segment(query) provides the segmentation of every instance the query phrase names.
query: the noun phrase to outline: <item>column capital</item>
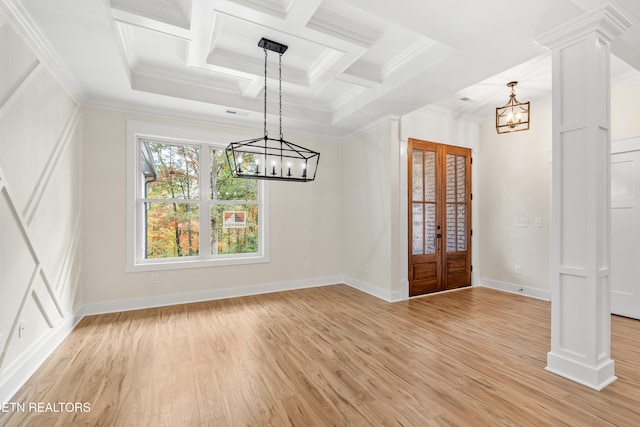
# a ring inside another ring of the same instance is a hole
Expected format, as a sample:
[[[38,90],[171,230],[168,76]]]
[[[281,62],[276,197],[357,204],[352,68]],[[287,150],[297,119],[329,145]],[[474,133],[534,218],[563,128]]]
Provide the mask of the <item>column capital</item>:
[[[583,39],[591,34],[596,33],[601,41],[605,43],[609,43],[623,33],[632,26],[632,20],[627,17],[626,13],[615,7],[610,4],[605,4],[558,26],[540,34],[535,38],[537,43],[550,49],[554,49],[571,43],[575,41]]]

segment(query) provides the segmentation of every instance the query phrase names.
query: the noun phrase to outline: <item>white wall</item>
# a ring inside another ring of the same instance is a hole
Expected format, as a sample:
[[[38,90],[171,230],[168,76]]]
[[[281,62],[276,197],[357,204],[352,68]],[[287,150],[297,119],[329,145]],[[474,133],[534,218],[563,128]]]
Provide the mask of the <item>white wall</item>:
[[[81,304],[80,294],[81,188],[81,110],[78,104],[12,28],[0,17],[0,91],[0,402],[11,396],[21,384],[73,326],[77,318],[74,314]]]
[[[345,143],[343,156],[344,172],[344,205],[341,213],[345,221],[344,235],[342,241],[344,248],[344,268],[347,282],[353,286],[388,300],[399,299],[400,284],[399,273],[400,264],[396,241],[399,234],[397,199],[399,187],[398,179],[399,147],[397,121],[391,120]]]
[[[126,120],[131,119],[195,128],[214,129],[225,132],[238,134],[238,139],[247,138],[236,130],[185,122],[97,109],[86,109],[84,113],[84,230],[84,297],[89,313],[245,294],[287,288],[334,283],[342,276],[342,230],[345,223],[342,206],[342,146],[334,143],[302,140],[289,136],[290,141],[322,152],[316,181],[308,183],[269,182],[270,208],[270,263],[171,270],[154,272],[158,277],[158,283],[151,283],[151,272],[125,273],[126,224]],[[310,261],[310,269],[304,269],[305,261]]]
[[[549,237],[551,149],[552,132],[551,123],[551,105],[544,106],[532,105],[530,130],[526,131],[497,135],[494,121],[481,126],[479,162],[483,165],[479,172],[479,190],[481,195],[478,199],[479,214],[478,241],[480,283],[512,291],[516,291],[547,299],[549,288]],[[516,218],[528,218],[528,227],[516,227]],[[540,228],[535,223],[536,217],[543,221]],[[521,267],[521,274],[516,273],[516,264]]]
[[[549,299],[549,230],[552,126],[551,119],[551,106],[532,106],[531,130],[512,134],[497,135],[493,121],[481,126],[480,159],[482,165],[479,178],[480,186],[478,239],[480,283],[505,290],[519,292],[541,298]],[[636,103],[640,95],[640,78],[613,86],[611,93],[611,136],[613,143],[617,140],[640,136],[640,109]],[[515,227],[515,220],[519,217],[528,217],[528,227]],[[535,227],[535,218],[542,218],[542,228]],[[515,265],[522,266],[522,274],[516,274]]]
[[[640,77],[631,81],[623,82],[612,87],[611,92],[612,101],[611,108],[611,137],[612,141],[640,136],[640,107],[637,100],[640,99]]]

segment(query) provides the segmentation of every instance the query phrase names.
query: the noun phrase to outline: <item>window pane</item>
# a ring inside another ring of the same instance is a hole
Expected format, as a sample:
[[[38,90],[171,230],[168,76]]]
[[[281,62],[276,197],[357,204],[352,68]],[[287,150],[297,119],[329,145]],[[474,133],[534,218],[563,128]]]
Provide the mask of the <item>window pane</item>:
[[[199,254],[198,244],[199,236],[199,221],[198,208],[196,204],[156,203],[143,203],[141,207],[145,210],[146,222],[145,233],[146,239],[145,258],[149,259],[174,257],[195,256]]]
[[[254,179],[239,179],[231,177],[231,172],[225,152],[223,149],[216,150],[212,148],[211,153],[211,192],[210,196],[211,200],[240,200],[253,201],[257,200],[258,186],[258,181]],[[248,168],[255,167],[255,160],[252,155],[246,155],[243,159],[243,164]]]
[[[457,206],[457,251],[465,251],[466,249],[466,206],[461,204]]]
[[[436,253],[436,204],[426,204],[426,254],[432,254]]]
[[[414,201],[422,201],[423,199],[424,182],[423,171],[423,161],[424,157],[423,155],[423,151],[419,150],[413,150],[412,155],[412,176],[413,198]]]
[[[446,202],[456,202],[456,155],[446,154]]]
[[[211,211],[211,254],[228,254],[251,253],[258,252],[258,205],[250,204],[222,204],[212,206]]]
[[[423,204],[419,203],[413,203],[412,216],[412,236],[413,240],[412,244],[413,248],[413,255],[419,255],[424,254],[424,211]]]
[[[428,151],[426,154],[426,162],[425,169],[426,173],[425,182],[425,201],[432,202],[436,202],[436,153],[432,151]]]
[[[175,145],[148,141],[142,143],[143,163],[147,160],[146,153],[151,153],[152,165],[146,164],[144,178],[146,183],[145,198],[156,199],[199,199],[199,146]]]
[[[456,156],[457,162],[457,202],[466,202],[466,158],[463,156]]]
[[[456,204],[446,204],[446,248],[447,252],[455,252],[457,247],[456,242]]]

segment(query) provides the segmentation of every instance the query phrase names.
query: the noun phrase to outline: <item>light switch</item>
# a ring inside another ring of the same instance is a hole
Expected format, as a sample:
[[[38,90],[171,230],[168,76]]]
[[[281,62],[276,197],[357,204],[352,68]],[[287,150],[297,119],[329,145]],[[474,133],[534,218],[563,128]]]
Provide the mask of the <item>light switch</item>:
[[[540,227],[542,227],[542,218],[535,218],[535,226],[539,228]]]

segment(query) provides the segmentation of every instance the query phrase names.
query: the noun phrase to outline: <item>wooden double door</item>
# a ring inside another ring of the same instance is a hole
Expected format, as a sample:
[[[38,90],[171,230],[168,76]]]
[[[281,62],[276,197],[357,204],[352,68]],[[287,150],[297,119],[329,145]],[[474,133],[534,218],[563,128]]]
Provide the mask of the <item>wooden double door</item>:
[[[408,161],[409,179],[409,295],[413,296],[463,287],[471,284],[471,149],[445,145],[413,139],[409,139]]]

